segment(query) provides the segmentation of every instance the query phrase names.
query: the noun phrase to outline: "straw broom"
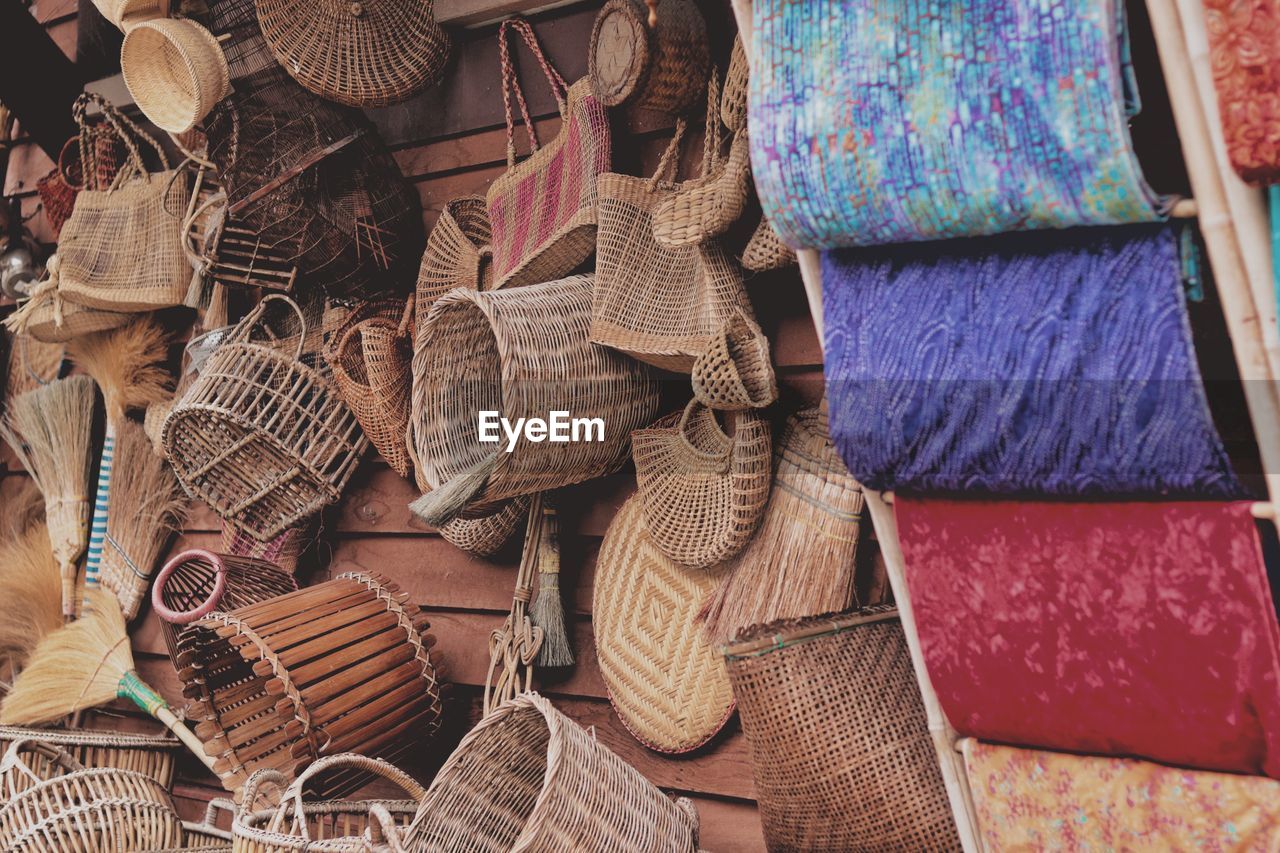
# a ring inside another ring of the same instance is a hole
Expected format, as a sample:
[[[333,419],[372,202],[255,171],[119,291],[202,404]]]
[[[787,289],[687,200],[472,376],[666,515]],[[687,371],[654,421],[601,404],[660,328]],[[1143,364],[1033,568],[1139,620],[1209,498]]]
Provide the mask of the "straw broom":
[[[7,421],[0,429],[0,435],[8,442],[43,494],[50,542],[61,571],[64,615],[74,616],[78,559],[84,551],[88,533],[89,503],[87,495],[92,459],[91,437],[95,399],[93,381],[87,377],[78,376],[56,381],[18,397],[12,402]]]
[[[52,722],[86,708],[103,705],[118,697],[128,699],[169,728],[208,768],[213,769],[214,759],[206,754],[201,741],[170,709],[158,693],[142,681],[135,669],[123,614],[113,596],[101,589],[86,590],[88,604],[83,617],[49,634],[35,647],[25,668],[0,706],[0,725],[28,725]]]
[[[43,525],[45,512],[43,496],[34,480],[28,477],[15,477],[14,481],[19,483],[10,495],[5,498],[4,503],[5,516],[0,522],[0,543],[8,543],[22,536],[34,526]]]
[[[85,572],[85,587],[92,588],[98,586],[104,539],[108,529],[110,492],[116,439],[127,410],[146,406],[165,398],[170,377],[163,364],[168,352],[166,331],[148,316],[142,316],[119,328],[76,338],[68,344],[68,354],[98,383],[103,395],[107,419],[97,483]]]
[[[51,550],[47,530],[41,522],[20,531],[12,540],[0,545],[0,659],[7,661],[9,672],[16,675],[26,664],[34,648],[44,637],[60,628],[64,622],[61,610],[61,582],[58,564]]]
[[[570,667],[575,661],[571,644],[568,637],[561,590],[559,584],[561,560],[560,555],[558,516],[549,494],[543,494],[541,504],[541,524],[538,531],[538,546],[534,560],[537,570],[537,594],[529,609],[529,616],[534,626],[543,630],[543,641],[539,649],[536,664],[543,667]]]

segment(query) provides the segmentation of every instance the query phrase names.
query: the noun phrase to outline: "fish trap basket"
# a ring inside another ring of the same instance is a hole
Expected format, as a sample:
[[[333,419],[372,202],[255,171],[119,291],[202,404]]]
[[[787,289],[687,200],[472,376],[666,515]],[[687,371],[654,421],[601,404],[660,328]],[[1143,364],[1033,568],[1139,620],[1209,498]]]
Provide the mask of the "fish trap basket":
[[[774,622],[745,630],[724,652],[748,745],[767,845],[770,850],[960,850],[960,846],[903,631],[895,608],[883,606],[848,614]]]
[[[209,358],[196,379],[165,420],[162,435],[165,453],[185,490],[259,540],[267,541],[337,500],[368,444],[354,415],[342,401],[314,353],[304,362],[309,335],[307,322],[300,308],[285,297],[268,295],[237,327]],[[293,308],[299,325],[286,325],[284,335],[276,335],[264,312],[277,306]]]
[[[171,658],[177,659],[177,637],[183,627],[217,610],[229,612],[296,591],[298,587],[293,575],[271,562],[232,554],[221,554],[201,549],[189,549],[174,556],[160,571],[150,591],[153,609],[162,621],[162,630]]]
[[[523,694],[502,705],[467,734],[438,773],[404,839],[405,849],[457,853],[497,853],[501,851],[569,851],[595,850],[696,851],[699,819],[689,800],[672,801],[629,765],[600,744],[595,738],[537,694]]]
[[[52,729],[11,726],[0,726],[0,754],[4,754],[16,741],[36,741],[60,749],[81,765],[98,768],[109,768],[141,773],[155,780],[165,790],[171,788],[174,778],[175,756],[181,743],[169,733],[153,735],[86,729]],[[33,783],[33,777],[11,766],[0,770],[0,802]],[[54,770],[48,751],[31,753],[23,756],[26,766],[40,779],[48,778]]]
[[[425,480],[433,490],[420,500],[439,499],[448,491],[455,506],[459,490],[468,512],[489,512],[502,500],[568,485],[610,473],[626,462],[630,431],[651,422],[658,405],[658,384],[642,364],[589,341],[593,276],[585,275],[513,289],[485,292],[457,289],[439,299],[429,312],[421,338],[425,345],[415,353],[415,373],[421,380],[414,389],[413,414],[418,457]],[[500,442],[480,442],[476,413],[494,410],[514,424],[519,417],[547,419],[552,411],[568,412],[572,418],[599,418],[604,422],[603,441],[518,441],[510,454]]]
[[[429,739],[441,724],[441,681],[425,620],[397,587],[377,575],[347,571],[333,580],[226,613],[215,611],[188,627],[179,637],[176,663],[189,705],[189,716],[226,789],[236,794],[255,770],[278,770],[288,781],[319,757],[344,751],[394,759],[417,740]],[[327,776],[321,794],[340,796],[367,782],[366,775],[353,770]]]
[[[55,744],[19,741],[10,745],[2,764],[39,780],[0,805],[0,848],[10,853],[40,853],[75,850],[90,853],[149,850],[180,846],[183,841],[183,827],[168,793],[154,778],[139,772],[109,768],[86,768]],[[33,752],[40,753],[49,778],[40,778],[25,760]]]
[[[400,832],[411,822],[426,792],[415,780],[390,763],[354,754],[341,754],[318,760],[291,783],[276,771],[262,770],[255,773],[246,788],[245,803],[275,798],[265,790],[272,786],[284,790],[276,808],[255,809],[249,804],[240,809],[233,824],[234,853],[390,853],[403,850],[398,841]],[[302,795],[313,779],[335,771],[341,773],[355,771],[367,777],[380,777],[403,788],[411,799],[397,800],[308,802]]]

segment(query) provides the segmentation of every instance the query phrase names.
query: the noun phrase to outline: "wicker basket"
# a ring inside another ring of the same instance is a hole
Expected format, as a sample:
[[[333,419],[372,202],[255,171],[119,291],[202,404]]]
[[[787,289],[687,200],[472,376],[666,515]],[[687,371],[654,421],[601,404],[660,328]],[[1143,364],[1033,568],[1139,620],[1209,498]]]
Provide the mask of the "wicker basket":
[[[157,576],[151,590],[151,598],[153,609],[162,622],[162,630],[171,658],[176,661],[178,655],[177,638],[184,626],[205,616],[215,610],[232,611],[298,590],[294,576],[268,561],[229,554],[220,554],[202,549],[188,549],[176,555],[166,563]]]
[[[307,523],[289,528],[271,539],[262,541],[244,531],[235,522],[223,520],[219,548],[221,553],[261,560],[271,563],[290,574],[296,574],[301,557],[314,542],[317,528],[313,523]]]
[[[648,11],[642,0],[609,0],[600,11],[593,27],[588,57],[589,73],[595,97],[609,107],[632,101],[636,107],[680,115],[698,100],[703,90],[690,82],[705,80],[710,66],[706,21],[693,0],[663,0],[655,27],[648,26]]]
[[[433,514],[438,507],[465,505],[469,513],[488,514],[503,500],[575,483],[612,472],[625,463],[631,431],[651,421],[658,403],[658,385],[642,365],[587,341],[593,277],[577,276],[558,281],[496,292],[453,291],[436,302],[423,325],[424,348],[415,353],[415,373],[424,379],[415,390],[413,409],[417,454],[425,480],[433,488],[416,506],[438,500],[423,516],[436,525],[452,518],[452,513]],[[514,423],[518,417],[549,418],[552,411],[570,412],[574,418],[602,418],[603,440],[571,442],[519,441],[508,454],[505,444],[479,441],[477,412],[492,410]]]
[[[46,277],[31,292],[31,296],[9,318],[15,330],[45,344],[64,343],[82,335],[113,329],[124,325],[132,319],[133,314],[90,308],[64,298],[61,292],[60,263],[58,256],[54,254],[46,264]]]
[[[463,287],[473,290],[487,290],[490,282],[491,273],[489,244],[492,238],[485,199],[478,196],[469,196],[451,200],[446,204],[428,238],[418,273],[416,294],[417,328],[421,329],[427,312],[437,299],[455,287]]]
[[[207,29],[189,20],[159,18],[140,23],[130,29],[121,48],[120,67],[128,91],[143,114],[156,126],[171,133],[185,133],[195,127],[230,90],[229,72],[225,56],[216,39]]]
[[[4,752],[16,741],[37,741],[62,748],[77,762],[88,767],[117,769],[141,773],[156,780],[167,791],[173,784],[176,753],[181,743],[167,732],[154,735],[124,733],[107,730],[79,729],[51,729],[8,726],[0,726],[0,753]],[[30,782],[30,776],[20,775],[0,782],[0,802]],[[44,759],[34,754],[26,760],[39,778],[47,778],[49,770],[40,764]]]
[[[138,772],[108,768],[85,768],[60,747],[46,742],[12,742],[2,760],[3,765],[41,780],[0,804],[0,848],[9,853],[40,853],[56,851],[83,851],[87,853],[116,853],[179,846],[182,842],[183,827],[167,791],[153,778]],[[41,779],[24,759],[32,752],[40,753],[43,767],[51,775]]]
[[[433,637],[421,634],[427,624],[414,604],[381,576],[348,571],[327,582],[226,613],[216,611],[189,626],[179,637],[177,662],[185,696],[191,699],[189,715],[226,789],[236,793],[254,771],[265,768],[279,770],[288,780],[324,753],[350,752],[394,758],[414,743],[431,737],[441,724],[441,688]],[[338,795],[353,790],[366,780],[354,772],[333,780],[322,793]]]
[[[684,182],[653,208],[653,230],[655,240],[661,245],[674,247],[694,244],[725,233],[743,213],[750,193],[751,179],[750,148],[746,130],[733,135],[727,156],[715,159],[702,176]]]
[[[442,525],[438,531],[443,538],[455,546],[474,555],[484,557],[492,556],[506,544],[528,515],[529,507],[529,497],[520,497],[504,502],[498,510],[491,515],[476,519],[459,518]]]
[[[240,809],[233,824],[234,853],[390,853],[403,850],[398,841],[399,832],[411,822],[426,793],[416,781],[390,763],[355,754],[340,754],[317,760],[292,782],[275,770],[259,770],[251,777],[245,791],[245,806]],[[335,770],[346,773],[354,772],[366,777],[377,776],[392,782],[405,790],[411,799],[401,800],[305,802],[302,794],[314,778]],[[276,795],[266,790],[269,785],[284,790],[276,808],[255,809],[250,805],[256,801],[273,801]]]
[[[270,295],[244,319],[209,358],[197,378],[166,418],[162,435],[166,455],[187,492],[205,501],[220,515],[259,540],[267,541],[337,500],[368,444],[354,415],[339,398],[325,374],[301,361],[309,340],[308,323],[297,305],[283,296]],[[298,327],[287,326],[283,338],[274,336],[265,312],[277,304],[297,311]]]
[[[724,652],[750,754],[767,845],[770,850],[960,850],[959,843],[902,627],[895,608],[882,606],[855,613],[776,622],[747,629]]]
[[[537,694],[523,694],[499,707],[467,734],[436,776],[404,841],[408,850],[459,853],[495,853],[509,850],[575,853],[582,851],[694,851],[697,847],[697,814],[689,800],[671,801],[634,769],[608,750],[586,731]]]
[[[762,217],[744,250],[741,260],[744,269],[754,272],[761,272],[785,268],[797,264],[796,252],[784,243],[766,219]]]
[[[733,134],[746,130],[748,115],[749,67],[741,35],[735,37],[721,95],[720,118],[724,126]]]

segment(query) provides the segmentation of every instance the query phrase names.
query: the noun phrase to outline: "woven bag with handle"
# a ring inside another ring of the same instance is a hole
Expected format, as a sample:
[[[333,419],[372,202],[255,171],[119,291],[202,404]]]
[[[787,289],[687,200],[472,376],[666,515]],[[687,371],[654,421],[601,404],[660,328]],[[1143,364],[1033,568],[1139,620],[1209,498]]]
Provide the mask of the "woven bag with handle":
[[[59,236],[62,227],[72,214],[76,197],[82,189],[104,190],[109,186],[124,161],[126,150],[123,142],[111,124],[105,121],[89,122],[81,112],[75,114],[80,128],[78,136],[66,140],[54,169],[37,182],[37,191],[55,237]]]

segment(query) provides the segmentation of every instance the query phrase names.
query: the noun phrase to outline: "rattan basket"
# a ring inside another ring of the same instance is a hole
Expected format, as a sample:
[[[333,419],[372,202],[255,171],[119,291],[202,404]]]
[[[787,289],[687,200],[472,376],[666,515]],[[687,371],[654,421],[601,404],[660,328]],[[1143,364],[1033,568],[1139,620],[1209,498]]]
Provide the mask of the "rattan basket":
[[[9,853],[50,853],[68,851],[87,853],[119,853],[177,846],[183,842],[183,827],[167,791],[153,778],[142,773],[111,768],[85,768],[58,745],[34,741],[11,743],[0,763],[40,780],[0,804],[0,848]],[[25,760],[33,752],[41,755],[41,763],[50,776],[41,779]]]
[[[491,251],[488,247],[492,237],[485,198],[477,196],[467,196],[448,201],[428,237],[418,273],[416,292],[417,329],[421,329],[427,313],[436,300],[455,287],[482,290],[488,289],[491,277]]]
[[[321,755],[344,752],[391,758],[433,735],[440,725],[442,695],[437,655],[430,652],[435,639],[422,633],[428,623],[397,587],[377,575],[346,571],[333,580],[226,613],[216,611],[189,626],[179,637],[177,663],[192,722],[225,787],[236,794],[256,769],[276,769],[289,780]],[[361,773],[326,780],[325,796],[346,794],[365,781]]]
[[[725,658],[750,752],[757,796],[769,850],[960,850],[960,846],[903,631],[895,608],[882,606],[853,613],[776,622],[747,629],[725,651]]]
[[[528,515],[530,502],[528,496],[505,501],[493,514],[477,519],[457,518],[441,526],[438,531],[444,539],[459,548],[477,556],[487,557],[495,554],[506,544]]]
[[[698,817],[689,800],[673,802],[636,771],[538,694],[523,694],[500,706],[468,733],[438,773],[404,839],[407,850],[456,853],[526,851],[577,853],[581,851],[693,851],[697,849]]]
[[[315,368],[302,361],[310,338],[308,323],[297,305],[283,296],[271,295],[243,319],[210,357],[196,379],[165,420],[162,435],[166,455],[187,492],[201,499],[253,537],[267,541],[337,500],[368,444],[353,413],[342,402],[314,354],[309,357]],[[277,305],[297,312],[298,326],[286,325],[283,336],[273,332],[266,313]]]
[[[16,741],[37,741],[62,748],[77,762],[87,767],[112,768],[142,773],[154,779],[166,790],[173,786],[175,757],[181,743],[167,732],[153,735],[90,729],[54,729],[0,726],[0,754]],[[0,801],[30,783],[29,775],[4,776],[5,781],[0,781]],[[43,759],[40,755],[31,755],[26,761],[39,778],[47,778],[49,769],[41,766]]]
[[[271,562],[232,554],[221,554],[201,549],[188,549],[172,557],[159,572],[151,589],[152,608],[162,622],[162,630],[171,658],[178,659],[177,638],[183,627],[217,610],[232,611],[298,590],[294,576]]]
[[[612,472],[625,463],[631,431],[651,421],[658,403],[658,385],[641,364],[588,341],[593,277],[577,276],[553,282],[491,292],[455,290],[435,302],[425,322],[421,337],[425,344],[415,355],[415,374],[423,379],[415,389],[413,411],[417,456],[425,480],[433,489],[415,505],[429,523],[440,524],[455,516],[457,511],[436,513],[439,508],[465,506],[469,513],[488,514],[502,500],[575,483]],[[515,424],[517,417],[546,419],[555,411],[603,420],[603,441],[518,441],[510,453],[502,442],[481,442],[476,418],[481,410],[495,411]]]
[[[660,111],[675,115],[681,114],[697,101],[702,92],[699,82],[706,79],[710,64],[706,21],[694,0],[663,0],[656,25],[649,26],[646,5],[640,0],[607,0],[594,23],[588,55],[588,67],[594,95],[606,106],[616,106],[629,101],[639,108]]]
[[[225,56],[215,37],[206,29],[193,21],[168,18],[158,18],[140,23],[130,29],[123,42],[120,59],[121,72],[129,92],[140,110],[155,126],[172,133],[184,133],[196,126],[230,90],[229,72]]]
[[[291,783],[275,770],[259,770],[251,777],[245,791],[245,805],[238,811],[233,825],[234,853],[400,853],[399,832],[412,820],[426,793],[418,783],[402,771],[387,762],[355,754],[340,754],[320,759],[309,767]],[[411,799],[395,800],[306,802],[302,795],[313,779],[336,770],[343,773],[355,772],[365,777],[381,777],[403,788]],[[248,805],[258,801],[273,801],[277,795],[266,790],[270,787],[284,789],[276,808],[255,809]]]
[[[724,126],[733,134],[747,129],[749,78],[749,65],[740,33],[735,37],[721,95],[720,118]]]
[[[766,219],[762,217],[744,250],[741,260],[744,269],[754,272],[761,272],[785,268],[797,264],[796,252],[784,243]]]

